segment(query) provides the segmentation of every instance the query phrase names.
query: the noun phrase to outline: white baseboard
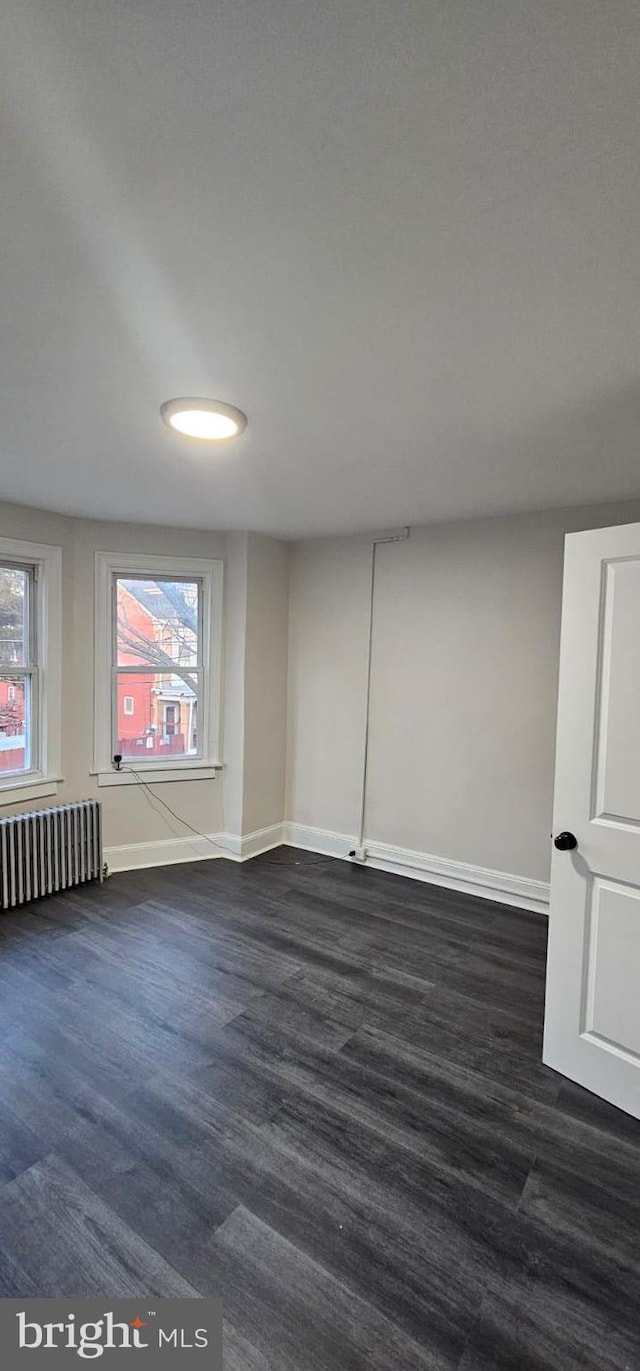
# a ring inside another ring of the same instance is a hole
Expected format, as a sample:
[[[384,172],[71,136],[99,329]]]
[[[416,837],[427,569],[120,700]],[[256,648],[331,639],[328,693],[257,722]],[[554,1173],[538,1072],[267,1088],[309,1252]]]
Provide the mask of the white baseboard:
[[[223,854],[216,851],[213,845],[218,839],[218,835],[197,837],[194,835],[188,838],[178,838],[107,847],[104,850],[104,859],[111,874],[119,872],[211,858]]]
[[[262,829],[254,831],[248,835],[243,836],[240,841],[240,860],[246,860],[277,847],[283,845],[283,824],[279,823]]]
[[[111,873],[222,857],[237,862],[243,862],[282,844],[347,860],[349,852],[356,844],[356,836],[285,821],[242,836],[223,832],[106,848],[104,856]],[[366,842],[366,866],[513,906],[548,914],[549,885],[545,882],[439,857],[389,844]]]
[[[110,873],[195,861],[223,858],[238,862],[242,862],[282,844],[282,823],[242,836],[223,832],[117,846],[105,847],[104,856]]]
[[[513,906],[547,914],[549,902],[549,883],[452,860],[393,845],[366,841],[367,866]],[[283,824],[283,840],[285,844],[337,857],[348,858],[349,851],[356,845],[357,840],[354,835],[343,834],[289,822]]]
[[[355,846],[357,840],[354,836],[295,823],[286,820],[283,825],[283,836],[282,841],[286,845],[309,851],[337,857],[348,858],[349,851]]]

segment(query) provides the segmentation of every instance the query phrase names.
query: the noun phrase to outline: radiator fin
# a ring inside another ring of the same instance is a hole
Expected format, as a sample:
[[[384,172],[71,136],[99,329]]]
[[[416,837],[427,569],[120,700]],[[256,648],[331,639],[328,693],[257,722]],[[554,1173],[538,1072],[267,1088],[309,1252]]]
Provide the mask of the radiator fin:
[[[92,880],[101,880],[103,876],[101,806],[99,801],[87,801],[79,803],[0,819],[0,908],[9,909],[41,897]]]

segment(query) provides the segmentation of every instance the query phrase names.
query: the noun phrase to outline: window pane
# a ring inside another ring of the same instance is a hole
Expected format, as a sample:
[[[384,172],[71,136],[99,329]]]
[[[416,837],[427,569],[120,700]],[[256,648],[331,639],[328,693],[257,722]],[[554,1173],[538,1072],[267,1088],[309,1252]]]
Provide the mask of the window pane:
[[[144,762],[169,758],[195,756],[197,752],[197,673],[184,671],[184,675],[147,672],[119,674],[117,682],[117,747],[113,750],[120,753],[125,760]]]
[[[30,677],[3,675],[0,678],[0,773],[22,771],[30,769]]]
[[[196,666],[199,660],[198,643],[198,617],[199,585],[198,581],[157,581],[145,578],[116,578],[117,622],[117,665],[153,665],[161,673],[171,675],[175,664],[179,667]]]
[[[14,665],[28,665],[28,573],[23,570],[0,565],[0,665],[7,667]]]

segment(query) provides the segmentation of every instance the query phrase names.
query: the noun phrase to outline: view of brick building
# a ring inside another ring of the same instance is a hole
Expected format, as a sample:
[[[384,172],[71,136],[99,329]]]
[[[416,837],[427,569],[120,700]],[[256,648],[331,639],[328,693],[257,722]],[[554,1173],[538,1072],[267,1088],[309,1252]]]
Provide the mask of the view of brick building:
[[[118,670],[117,693],[117,726],[118,748],[124,759],[143,758],[194,754],[197,747],[197,696],[195,666],[197,659],[197,590],[194,584],[173,583],[167,587],[150,580],[119,579],[117,583],[117,654]],[[120,668],[140,666],[140,672],[121,672]]]
[[[24,770],[25,766],[25,712],[26,706],[24,684],[19,678],[13,680],[9,677],[1,677],[0,682],[0,771]]]

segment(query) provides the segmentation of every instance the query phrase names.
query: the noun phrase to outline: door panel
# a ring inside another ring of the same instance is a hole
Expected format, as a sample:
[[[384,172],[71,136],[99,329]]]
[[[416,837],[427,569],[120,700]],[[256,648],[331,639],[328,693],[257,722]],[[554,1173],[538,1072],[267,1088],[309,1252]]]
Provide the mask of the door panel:
[[[566,538],[553,831],[569,830],[578,839],[575,850],[553,850],[545,1021],[544,1060],[549,1065],[640,1118],[640,524],[570,535]]]
[[[640,962],[640,891],[597,878],[593,881],[587,944],[583,1026],[584,1033],[615,1051],[626,1053],[640,1061],[640,1020],[635,1002]]]
[[[604,587],[602,625],[602,645],[600,654],[598,727],[599,737],[595,814],[640,826],[640,624],[638,620],[640,601],[640,560],[604,563]]]

